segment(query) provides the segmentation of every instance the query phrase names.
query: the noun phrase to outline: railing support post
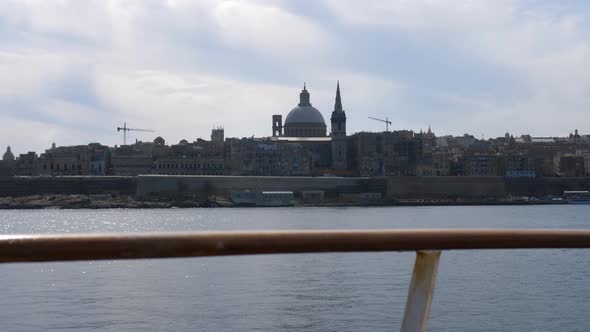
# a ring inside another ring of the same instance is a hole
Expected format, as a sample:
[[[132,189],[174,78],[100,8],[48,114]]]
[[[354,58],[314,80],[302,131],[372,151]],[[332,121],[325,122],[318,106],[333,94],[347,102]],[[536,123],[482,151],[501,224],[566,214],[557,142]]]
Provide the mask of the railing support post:
[[[401,329],[402,332],[425,332],[427,329],[427,323],[434,292],[437,272],[441,251],[417,251],[411,283],[409,289],[404,316]]]

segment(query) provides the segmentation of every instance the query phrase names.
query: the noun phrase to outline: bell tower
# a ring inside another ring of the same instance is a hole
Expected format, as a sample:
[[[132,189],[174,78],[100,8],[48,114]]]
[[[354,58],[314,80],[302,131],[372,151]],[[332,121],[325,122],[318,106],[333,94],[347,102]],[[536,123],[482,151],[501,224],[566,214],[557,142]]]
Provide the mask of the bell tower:
[[[343,109],[340,92],[339,82],[337,82],[337,86],[334,110],[331,116],[331,136],[332,140],[331,144],[332,156],[332,167],[336,170],[347,170],[348,166],[347,153],[346,126],[346,115]]]
[[[283,136],[283,132],[282,115],[273,115],[272,118],[273,123],[272,128],[273,132],[272,136],[274,137],[278,137]]]

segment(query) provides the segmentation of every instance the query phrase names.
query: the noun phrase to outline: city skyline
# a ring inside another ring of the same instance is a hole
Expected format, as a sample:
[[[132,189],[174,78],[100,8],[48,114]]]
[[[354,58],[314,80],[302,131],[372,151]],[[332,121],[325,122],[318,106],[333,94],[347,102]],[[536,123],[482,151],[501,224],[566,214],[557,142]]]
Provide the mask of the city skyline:
[[[429,124],[438,135],[472,133],[476,138],[502,136],[506,133],[539,136],[566,136],[576,128],[583,134],[590,132],[584,120],[588,114],[590,78],[583,73],[590,55],[589,5],[582,1],[565,1],[557,4],[547,1],[486,1],[437,4],[425,1],[373,3],[373,8],[346,1],[259,1],[243,2],[235,1],[101,2],[32,2],[9,1],[0,10],[0,113],[2,150],[9,144],[14,152],[44,151],[53,141],[62,146],[98,142],[111,146],[121,144],[122,138],[115,128],[127,122],[130,127],[153,129],[157,133],[132,136],[148,142],[158,135],[173,143],[208,136],[211,127],[222,125],[228,137],[271,136],[270,119],[272,114],[287,114],[297,101],[297,93],[305,81],[313,96],[313,104],[327,119],[332,111],[335,83],[339,79],[350,132],[382,131],[385,126],[366,117],[390,118],[393,130],[426,130]]]

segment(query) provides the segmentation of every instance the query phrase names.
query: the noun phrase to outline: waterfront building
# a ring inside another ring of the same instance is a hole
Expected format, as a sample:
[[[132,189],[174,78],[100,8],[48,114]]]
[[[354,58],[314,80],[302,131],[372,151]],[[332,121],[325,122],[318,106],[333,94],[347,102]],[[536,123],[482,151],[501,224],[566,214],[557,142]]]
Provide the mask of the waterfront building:
[[[178,144],[167,147],[156,144],[157,148],[157,153],[154,157],[154,165],[151,173],[157,174],[180,175],[223,175],[226,173],[225,146],[223,139],[224,133],[222,128],[217,128],[212,130],[211,136],[212,140],[208,141],[201,139],[190,143],[186,140],[181,140]]]
[[[515,148],[520,151],[528,153],[533,168],[537,175],[548,177],[556,176],[555,169],[555,158],[558,153],[575,153],[575,145],[568,143],[559,143],[554,139],[550,142],[533,138],[529,144],[524,143],[518,144]]]
[[[111,174],[123,176],[132,176],[144,174],[150,174],[152,170],[154,161],[152,151],[153,143],[136,142],[135,144],[129,145],[124,145],[114,148],[111,154]]]
[[[585,158],[582,154],[566,153],[560,152],[555,155],[554,160],[554,175],[562,177],[580,177],[586,175],[585,164]]]
[[[36,173],[40,175],[107,175],[109,172],[111,157],[109,148],[98,143],[91,143],[87,145],[69,146],[57,147],[53,146],[40,156],[37,162],[37,168]]]
[[[237,139],[235,138],[226,140],[226,162],[228,166],[226,174],[231,175],[281,176],[308,176],[314,174],[314,161],[313,148],[318,146],[315,141],[306,141],[302,139],[294,138],[284,138],[280,140],[275,137],[271,138],[259,139],[249,138]]]
[[[447,149],[441,149],[433,151],[432,156],[432,162],[433,176],[447,176],[451,175],[452,166],[453,158],[453,154]]]
[[[502,155],[503,159],[502,170],[500,175],[504,175],[508,177],[527,177],[529,178],[536,177],[536,173],[534,165],[528,153],[526,152],[515,152],[509,151]]]
[[[15,167],[14,171],[15,175],[24,176],[31,176],[38,175],[38,155],[34,152],[27,152],[29,153],[19,155],[15,162]]]
[[[400,131],[386,132],[383,133],[384,138],[382,141],[384,145],[383,150],[385,155],[384,164],[384,175],[391,176],[412,176],[419,175],[418,165],[423,164],[420,168],[422,171],[432,173],[426,169],[430,169],[431,159],[428,161],[423,161],[423,147],[421,139],[416,137],[413,131],[401,130]]]
[[[368,132],[357,133],[351,136],[350,149],[351,160],[355,170],[355,174],[362,176],[410,176],[417,175],[418,171],[418,165],[422,160],[422,148],[421,141],[415,138],[413,131],[401,130],[403,131],[385,132],[378,133]],[[422,169],[431,169],[431,164],[423,165]],[[427,171],[429,174],[433,171]]]
[[[176,157],[167,157],[156,160],[152,173],[156,174],[179,175],[224,175],[225,165],[225,160],[221,157],[211,157],[189,156],[180,156]]]
[[[475,152],[477,153],[469,153],[463,156],[463,171],[465,176],[498,176],[501,172],[500,173],[501,161],[501,156],[496,154]]]

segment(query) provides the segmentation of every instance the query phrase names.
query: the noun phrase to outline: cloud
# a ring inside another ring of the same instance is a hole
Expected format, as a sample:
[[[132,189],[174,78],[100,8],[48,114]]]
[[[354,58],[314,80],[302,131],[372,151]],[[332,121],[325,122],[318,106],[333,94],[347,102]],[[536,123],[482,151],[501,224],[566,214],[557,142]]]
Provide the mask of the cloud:
[[[312,23],[302,18],[287,12],[278,7],[261,5],[240,1],[225,1],[216,6],[214,14],[222,39],[233,47],[251,49],[263,56],[274,55],[289,59],[306,58],[310,56],[316,56],[329,46],[322,30]]]
[[[340,78],[350,131],[381,130],[380,124],[368,120],[366,116],[389,117],[395,129],[421,129],[429,124],[440,134],[484,133],[488,136],[501,135],[505,132],[539,135],[562,135],[585,123],[590,96],[590,77],[584,73],[590,54],[590,28],[587,4],[570,1],[561,2],[514,0],[448,1],[412,0],[358,2],[345,0],[330,0],[296,3],[286,1],[188,0],[74,1],[6,0],[0,8],[0,118],[12,128],[0,131],[0,144],[12,144],[16,150],[43,149],[54,139],[60,144],[83,144],[94,140],[113,145],[122,141],[114,128],[126,121],[134,127],[153,129],[172,142],[208,136],[213,125],[224,125],[228,136],[270,135],[271,114],[286,114],[296,104],[302,81],[308,81],[313,103],[328,120],[333,104],[335,81]],[[44,132],[44,136],[25,141],[22,133]],[[137,139],[152,139],[151,134],[136,134]]]
[[[292,98],[294,89],[290,87],[265,84],[247,83],[209,75],[179,73],[153,70],[124,72],[119,69],[102,69],[97,78],[97,89],[99,97],[109,108],[118,111],[117,116],[121,121],[126,120],[135,127],[154,129],[156,133],[173,142],[183,139],[193,140],[209,134],[214,125],[224,125],[228,134],[235,136],[268,135],[270,131],[271,115],[286,109],[287,101]]]
[[[0,51],[0,97],[5,98],[19,96],[29,96],[39,94],[43,90],[50,79],[60,75],[66,70],[67,64],[65,59],[60,55],[42,51],[29,50],[16,52]]]
[[[461,114],[461,118],[441,122],[448,128],[464,126],[464,130],[492,131],[499,135],[504,125],[505,130],[551,135],[565,134],[581,121],[589,98],[590,76],[583,74],[583,69],[590,58],[590,35],[587,18],[572,2],[555,3],[542,1],[535,2],[504,0],[445,2],[425,0],[409,1],[377,1],[368,6],[352,1],[336,1],[328,0],[327,5],[343,24],[376,28],[393,34],[400,33],[408,35],[419,45],[417,49],[428,50],[430,45],[436,45],[437,52],[426,57],[430,61],[443,63],[445,69],[457,65],[470,69],[465,71],[458,67],[458,75],[442,72],[432,73],[432,79],[447,81],[448,90],[443,86],[421,92],[442,103],[448,115]],[[478,68],[494,68],[500,75],[481,73]],[[546,116],[563,119],[551,125]],[[478,86],[477,90],[465,89],[470,86]],[[473,85],[469,84],[469,79],[478,80]],[[501,119],[515,120],[507,123]],[[412,71],[418,66],[411,66]]]

